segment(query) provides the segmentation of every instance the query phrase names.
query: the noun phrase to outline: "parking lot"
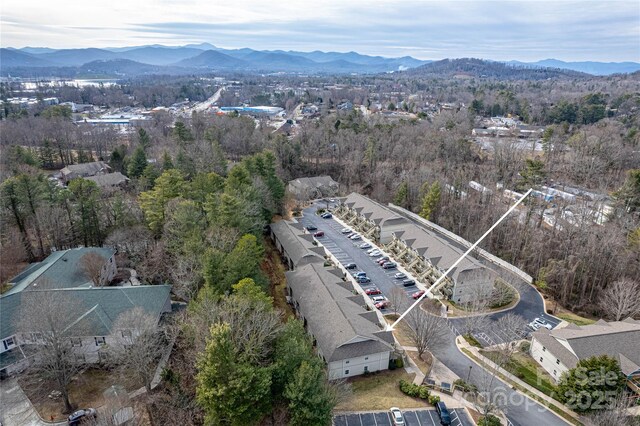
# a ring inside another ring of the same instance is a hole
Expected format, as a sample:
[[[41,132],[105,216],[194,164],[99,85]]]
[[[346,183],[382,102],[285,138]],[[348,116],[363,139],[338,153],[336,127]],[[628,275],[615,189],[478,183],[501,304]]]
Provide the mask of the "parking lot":
[[[394,288],[400,288],[407,296],[407,304],[414,300],[410,297],[420,289],[415,285],[404,287],[401,279],[394,279],[394,274],[401,272],[398,268],[390,269],[384,269],[375,262],[376,257],[370,257],[367,253],[367,249],[358,248],[365,240],[352,240],[340,232],[343,226],[333,218],[329,219],[323,219],[315,213],[317,207],[313,206],[304,211],[304,217],[299,221],[306,227],[312,225],[316,227],[318,231],[323,231],[325,235],[316,239],[343,265],[354,262],[358,267],[348,272],[364,271],[372,282],[359,284],[364,291],[369,289],[378,288],[387,299]],[[382,309],[382,313],[391,313],[393,309]]]
[[[363,413],[343,414],[334,416],[333,424],[336,426],[392,426],[393,424],[389,412],[370,412],[368,413]],[[413,410],[403,411],[404,420],[406,425],[417,426],[437,426],[441,424],[437,413],[434,409],[425,409],[421,410]],[[464,409],[450,410],[452,422],[451,426],[472,426],[473,423]]]

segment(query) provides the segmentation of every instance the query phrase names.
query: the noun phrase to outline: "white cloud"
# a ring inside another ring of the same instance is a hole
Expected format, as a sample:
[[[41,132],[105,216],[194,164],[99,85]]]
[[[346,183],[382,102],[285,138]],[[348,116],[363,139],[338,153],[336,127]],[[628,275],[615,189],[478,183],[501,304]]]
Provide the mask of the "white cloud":
[[[3,46],[98,47],[133,45],[144,43],[180,44],[205,41],[224,47],[250,47],[259,49],[338,50],[395,56],[408,54],[427,59],[450,57],[477,56],[493,59],[516,59],[529,60],[553,57],[568,60],[640,60],[640,8],[637,1],[566,1],[494,1],[334,0],[310,2],[292,1],[236,0],[229,2],[202,0],[150,0],[98,2],[14,0],[4,0],[0,31]]]

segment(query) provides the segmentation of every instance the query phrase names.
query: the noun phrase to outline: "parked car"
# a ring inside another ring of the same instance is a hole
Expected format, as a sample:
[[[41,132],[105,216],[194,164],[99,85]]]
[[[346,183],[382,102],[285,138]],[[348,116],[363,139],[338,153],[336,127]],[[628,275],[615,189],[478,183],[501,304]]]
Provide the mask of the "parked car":
[[[377,302],[374,306],[378,309],[384,309],[390,306],[390,302],[386,300],[383,301]]]
[[[347,228],[342,228],[340,232],[343,234],[349,234],[353,232],[351,229]]]
[[[415,285],[415,280],[411,279],[403,279],[402,282],[403,286],[407,287]]]
[[[396,279],[403,279],[407,278],[407,275],[405,273],[399,272],[394,275],[395,280]]]
[[[380,255],[382,253],[378,250],[375,250],[369,253],[370,258],[371,257],[375,257]]]
[[[418,299],[424,295],[425,291],[426,290],[421,290],[412,294],[412,298],[417,300]]]
[[[540,318],[535,318],[533,321],[528,324],[530,328],[537,331],[540,327],[544,327],[550,330],[554,327],[545,320]]]
[[[80,424],[93,418],[94,420],[97,416],[97,411],[93,408],[87,408],[85,409],[81,409],[74,412],[68,416],[68,425],[73,426],[80,425]]]
[[[379,302],[386,301],[386,298],[384,296],[380,295],[379,295],[371,298],[373,302]]]
[[[387,256],[383,256],[375,260],[379,265],[383,265],[382,264],[389,261],[389,257]]]
[[[449,412],[444,402],[441,401],[436,403],[436,410],[440,419],[440,423],[445,426],[451,425],[451,417]]]
[[[366,272],[362,271],[359,271],[354,273],[351,275],[355,278],[361,277],[365,277],[367,276]]]
[[[356,280],[359,284],[370,283],[371,281],[372,280],[368,277],[364,276],[359,276],[361,277],[357,277]]]
[[[361,238],[362,237],[358,234],[355,234],[349,237],[352,240],[360,240]]]
[[[375,288],[372,288],[365,290],[365,294],[368,295],[377,295],[381,294],[381,291],[377,288],[373,287]]]
[[[329,219],[332,218],[332,214],[327,212],[321,215],[321,218],[325,219]]]
[[[370,243],[366,243],[366,242],[362,244],[361,243],[359,247],[362,249],[367,249],[372,247]]]
[[[386,262],[382,264],[383,269],[393,269],[397,267],[397,264],[394,262]]]
[[[307,231],[314,231],[318,229],[317,227],[313,225],[310,225],[306,227]]]
[[[404,426],[405,424],[404,418],[402,413],[400,409],[396,407],[391,407],[390,410],[391,417],[394,426]]]
[[[351,270],[352,269],[356,269],[357,267],[358,266],[354,263],[346,263],[348,264],[344,265],[345,269]]]
[[[368,249],[367,252],[369,254],[375,251],[379,251],[380,250],[376,247],[372,247]]]
[[[315,233],[314,232],[314,237],[323,237],[325,235],[324,232],[325,231],[319,231]]]

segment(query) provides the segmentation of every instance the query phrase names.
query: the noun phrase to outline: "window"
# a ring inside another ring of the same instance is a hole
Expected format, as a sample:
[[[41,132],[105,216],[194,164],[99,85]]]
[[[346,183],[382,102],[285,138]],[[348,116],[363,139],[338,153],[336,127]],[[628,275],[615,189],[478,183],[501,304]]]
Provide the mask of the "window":
[[[368,366],[364,366],[364,371],[366,374],[369,370],[368,371]]]
[[[82,342],[81,338],[71,338],[72,347],[73,346],[82,346]]]
[[[543,362],[543,357],[540,357],[540,362]]]
[[[76,362],[79,363],[83,363],[86,361],[84,352],[79,354],[75,354],[74,357]]]
[[[108,362],[110,357],[108,352],[104,351],[99,351],[98,353],[100,362]]]
[[[559,366],[560,362],[558,358],[556,361],[556,365],[557,363]]]
[[[121,333],[123,338],[131,338],[132,336],[131,330],[122,330]]]
[[[349,364],[349,360],[348,360],[344,362],[346,363],[344,364]]]
[[[349,370],[345,370],[345,375],[348,375],[349,374]]]
[[[543,346],[542,349],[543,352],[546,352],[546,347]]]
[[[366,357],[364,359],[365,361],[369,359],[370,358]]]
[[[38,342],[42,340],[43,338],[42,333],[38,332],[33,332],[32,334],[31,332],[30,338],[32,342]]]
[[[95,343],[96,346],[100,346],[106,344],[105,337],[94,337]]]
[[[557,371],[555,370],[553,370],[553,375],[557,375]]]

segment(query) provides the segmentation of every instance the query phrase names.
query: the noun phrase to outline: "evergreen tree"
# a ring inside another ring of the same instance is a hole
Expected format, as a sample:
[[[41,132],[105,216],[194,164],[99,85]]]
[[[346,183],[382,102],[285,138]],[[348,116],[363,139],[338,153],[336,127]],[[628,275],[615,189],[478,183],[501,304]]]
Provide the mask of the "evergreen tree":
[[[186,184],[182,175],[178,170],[172,169],[162,173],[156,180],[154,188],[152,190],[141,193],[139,199],[140,207],[144,214],[148,227],[159,236],[165,221],[165,212],[166,206],[170,200],[183,195],[186,188]]]
[[[139,178],[143,173],[148,164],[144,148],[140,145],[135,150],[132,158],[128,165],[127,173],[130,178]]]
[[[441,190],[439,182],[436,181],[431,185],[426,193],[423,197],[422,203],[422,207],[420,212],[420,216],[427,220],[431,218],[437,207],[440,201],[441,195]],[[427,187],[426,182],[423,186],[423,189]]]
[[[167,151],[164,151],[162,161],[162,170],[165,171],[169,170],[174,168],[173,162],[171,158],[171,157]]]
[[[289,411],[291,418],[291,423],[295,425],[315,425],[319,426],[331,424],[332,416],[332,411],[335,404],[335,399],[328,384],[325,376],[324,367],[320,359],[316,358],[312,358],[306,361],[303,361],[288,384],[286,386],[284,394],[289,403]]]
[[[79,178],[71,181],[68,186],[69,189],[72,194],[72,200],[74,203],[76,215],[78,219],[76,222],[79,226],[79,232],[85,246],[101,245],[103,237],[98,214],[98,201],[100,197],[100,191],[95,182],[85,179]]]
[[[42,147],[40,150],[40,161],[43,168],[47,169],[51,169],[55,168],[54,156],[54,152],[49,139],[45,139]]]
[[[151,143],[150,137],[143,127],[138,130],[138,137],[140,146],[146,151],[150,147]]]
[[[245,361],[233,343],[230,326],[226,323],[219,323],[212,326],[205,350],[197,364],[197,376],[196,399],[198,403],[205,411],[205,423],[211,425],[227,424],[241,426],[258,424],[263,416],[269,412],[271,407],[271,374],[269,368],[253,365]]]
[[[260,267],[261,262],[264,250],[254,235],[248,234],[240,238],[233,250],[227,255],[223,263],[224,278],[219,285],[218,293],[224,293],[232,290],[232,285],[245,278],[250,278],[261,286],[265,284],[265,279]]]
[[[393,203],[399,206],[404,208],[408,208],[408,181],[403,181],[398,188],[394,197]]]

